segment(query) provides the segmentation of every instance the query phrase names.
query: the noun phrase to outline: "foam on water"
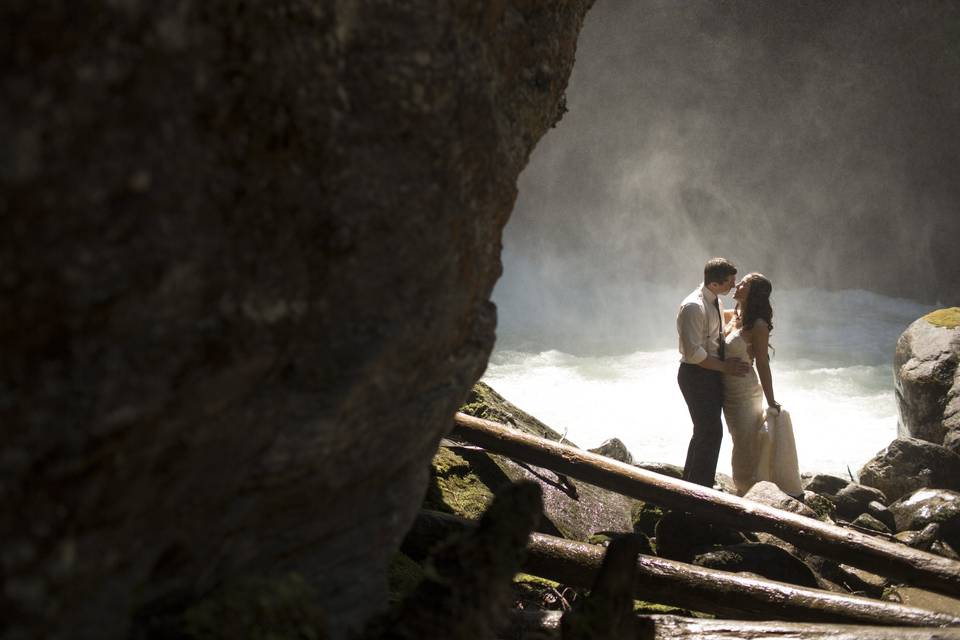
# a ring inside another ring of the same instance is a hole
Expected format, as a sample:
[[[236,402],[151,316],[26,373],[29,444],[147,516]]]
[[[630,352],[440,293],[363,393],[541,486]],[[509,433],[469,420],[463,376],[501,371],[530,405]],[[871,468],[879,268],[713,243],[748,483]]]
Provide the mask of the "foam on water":
[[[897,338],[909,323],[931,310],[930,306],[862,291],[821,292],[813,289],[778,293],[773,340],[777,350],[771,362],[777,399],[792,413],[801,469],[846,475],[848,467],[855,475],[861,466],[896,436],[896,409],[893,387],[892,357]],[[537,340],[516,336],[503,342],[528,346],[498,349],[493,354],[484,380],[510,401],[562,433],[581,447],[591,448],[612,437],[620,438],[638,460],[659,461],[682,465],[691,432],[690,418],[676,382],[678,357],[675,348],[644,348],[627,353],[608,355],[573,354],[553,349],[540,350],[528,348]],[[654,342],[675,342],[674,307],[660,314],[667,319],[654,334]],[[718,470],[730,474],[730,439],[725,434]]]

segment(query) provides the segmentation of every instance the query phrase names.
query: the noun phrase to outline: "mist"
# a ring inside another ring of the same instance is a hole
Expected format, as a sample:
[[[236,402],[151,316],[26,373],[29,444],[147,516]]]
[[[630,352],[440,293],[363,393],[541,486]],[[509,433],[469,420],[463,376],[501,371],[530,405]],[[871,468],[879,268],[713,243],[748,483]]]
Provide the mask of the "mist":
[[[680,298],[701,280],[703,261],[715,255],[729,257],[743,272],[762,271],[773,280],[776,291],[807,290],[813,305],[818,291],[859,290],[933,304],[960,304],[960,179],[960,6],[956,3],[791,2],[695,2],[599,0],[590,13],[580,38],[563,120],[540,142],[520,180],[518,201],[504,235],[504,273],[493,296],[500,308],[501,338],[534,333],[569,350],[614,348],[612,342],[640,342],[643,332],[662,331],[664,307],[673,315]]]

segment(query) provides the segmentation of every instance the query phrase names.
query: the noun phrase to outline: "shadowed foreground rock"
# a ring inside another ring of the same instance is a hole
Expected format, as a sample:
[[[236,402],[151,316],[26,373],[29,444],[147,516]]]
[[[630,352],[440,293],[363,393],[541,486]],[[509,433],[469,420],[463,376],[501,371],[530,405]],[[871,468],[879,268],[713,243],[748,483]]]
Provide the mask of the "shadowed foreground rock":
[[[475,528],[466,528],[444,540],[433,549],[427,562],[426,576],[414,592],[393,611],[371,626],[364,635],[365,640],[419,640],[425,638],[445,638],[449,640],[493,640],[497,630],[504,622],[502,612],[509,604],[511,579],[519,570],[525,554],[527,538],[536,525],[542,507],[540,486],[526,482],[507,486],[499,492]]]
[[[515,200],[517,177],[539,137],[559,119],[579,28],[591,0],[544,4],[515,0],[486,3],[367,3],[191,1],[172,3],[14,0],[0,8],[0,140],[0,413],[3,564],[2,619],[12,637],[124,638],[132,612],[176,596],[187,601],[238,575],[297,571],[316,589],[334,638],[357,626],[386,603],[384,568],[420,503],[432,454],[471,385],[483,370],[494,339],[495,311],[488,298],[500,272],[500,235]]]

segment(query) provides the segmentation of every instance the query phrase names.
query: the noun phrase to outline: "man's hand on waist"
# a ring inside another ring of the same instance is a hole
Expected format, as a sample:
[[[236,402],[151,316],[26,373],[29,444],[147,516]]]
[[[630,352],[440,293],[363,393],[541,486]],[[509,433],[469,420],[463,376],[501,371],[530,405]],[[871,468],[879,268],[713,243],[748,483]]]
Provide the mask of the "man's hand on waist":
[[[725,374],[743,377],[748,374],[752,368],[749,362],[746,362],[736,357],[732,357],[724,360],[723,371]]]

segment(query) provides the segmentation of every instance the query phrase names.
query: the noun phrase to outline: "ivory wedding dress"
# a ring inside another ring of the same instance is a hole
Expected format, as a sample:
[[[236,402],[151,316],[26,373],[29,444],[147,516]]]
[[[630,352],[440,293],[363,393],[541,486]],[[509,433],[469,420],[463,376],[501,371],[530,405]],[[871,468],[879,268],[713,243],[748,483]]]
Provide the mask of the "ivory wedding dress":
[[[787,411],[763,410],[763,393],[756,370],[753,366],[746,376],[724,375],[724,390],[723,413],[733,443],[732,464],[734,482],[739,495],[743,495],[757,482],[764,480],[775,482],[784,492],[794,496],[802,495],[796,449],[790,417]],[[730,332],[726,337],[725,355],[753,363],[748,344],[742,335],[742,330],[738,328]]]

